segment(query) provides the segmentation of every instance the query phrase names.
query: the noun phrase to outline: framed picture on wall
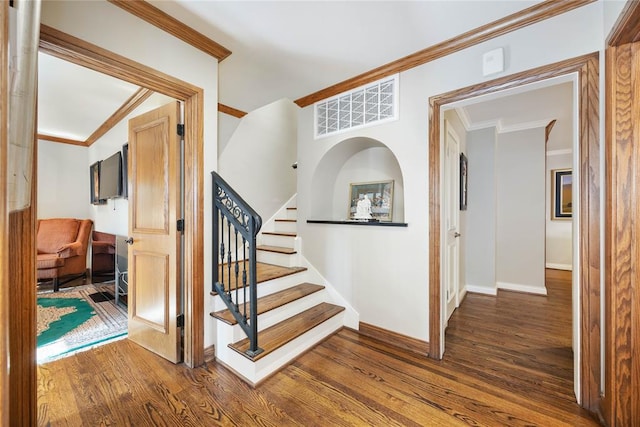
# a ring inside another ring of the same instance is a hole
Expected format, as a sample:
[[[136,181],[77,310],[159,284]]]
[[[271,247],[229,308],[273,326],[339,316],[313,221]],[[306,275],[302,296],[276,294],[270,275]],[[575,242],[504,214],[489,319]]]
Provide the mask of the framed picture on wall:
[[[90,203],[96,205],[101,204],[105,204],[106,200],[99,199],[99,195],[100,169],[100,161],[93,163],[90,167]]]
[[[351,183],[349,193],[349,219],[359,221],[392,221],[393,193],[393,188],[394,180],[384,181],[358,183]]]
[[[552,198],[551,203],[552,207],[551,218],[553,220],[564,220],[572,218],[572,169],[558,169],[551,171],[552,177],[551,175],[552,186],[551,190]]]
[[[463,211],[467,210],[467,195],[468,181],[468,160],[464,153],[460,153],[460,210]]]

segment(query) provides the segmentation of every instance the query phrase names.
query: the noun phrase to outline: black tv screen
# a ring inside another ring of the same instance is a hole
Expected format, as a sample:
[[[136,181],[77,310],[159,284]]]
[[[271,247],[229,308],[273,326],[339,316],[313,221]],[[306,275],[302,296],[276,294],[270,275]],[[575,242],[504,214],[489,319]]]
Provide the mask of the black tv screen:
[[[117,152],[100,163],[100,174],[99,197],[101,199],[106,199],[120,197],[122,194],[122,157],[120,152]]]

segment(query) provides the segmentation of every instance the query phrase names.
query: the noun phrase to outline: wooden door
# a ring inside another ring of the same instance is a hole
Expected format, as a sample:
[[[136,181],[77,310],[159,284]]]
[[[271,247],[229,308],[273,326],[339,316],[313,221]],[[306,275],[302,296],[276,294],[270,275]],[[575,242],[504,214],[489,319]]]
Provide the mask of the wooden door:
[[[174,102],[129,120],[129,236],[131,240],[129,248],[128,336],[131,340],[175,363],[181,360],[181,332],[176,320],[181,306],[178,275],[180,270],[179,248],[180,240],[177,230],[178,213],[180,208],[180,142],[177,132],[179,113],[179,102]]]
[[[459,191],[460,185],[459,164],[460,150],[458,137],[450,126],[445,121],[445,133],[444,150],[445,154],[443,203],[444,211],[445,242],[443,259],[444,263],[444,277],[445,321],[444,326],[459,304],[458,298],[459,286],[459,213]]]

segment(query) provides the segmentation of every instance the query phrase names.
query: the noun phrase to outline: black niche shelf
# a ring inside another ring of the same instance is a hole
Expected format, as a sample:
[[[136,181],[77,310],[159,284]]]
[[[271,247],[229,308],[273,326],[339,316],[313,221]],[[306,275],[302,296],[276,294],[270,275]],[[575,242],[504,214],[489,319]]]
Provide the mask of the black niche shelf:
[[[344,220],[340,221],[332,220],[307,220],[307,223],[312,224],[325,224],[348,225],[365,226],[369,226],[380,227],[378,226],[387,227],[406,227],[409,225],[406,223],[392,222],[370,221],[348,221]]]

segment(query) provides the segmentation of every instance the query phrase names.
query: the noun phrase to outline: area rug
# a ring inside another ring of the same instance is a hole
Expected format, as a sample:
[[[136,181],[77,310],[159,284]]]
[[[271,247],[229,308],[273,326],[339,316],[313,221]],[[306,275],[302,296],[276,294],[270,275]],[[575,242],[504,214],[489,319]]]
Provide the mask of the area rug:
[[[96,284],[82,286],[63,290],[56,292],[42,293],[37,296],[37,310],[38,314],[37,325],[37,355],[38,363],[48,362],[109,341],[125,337],[127,333],[127,316],[126,307],[116,307],[114,303],[113,284]]]

